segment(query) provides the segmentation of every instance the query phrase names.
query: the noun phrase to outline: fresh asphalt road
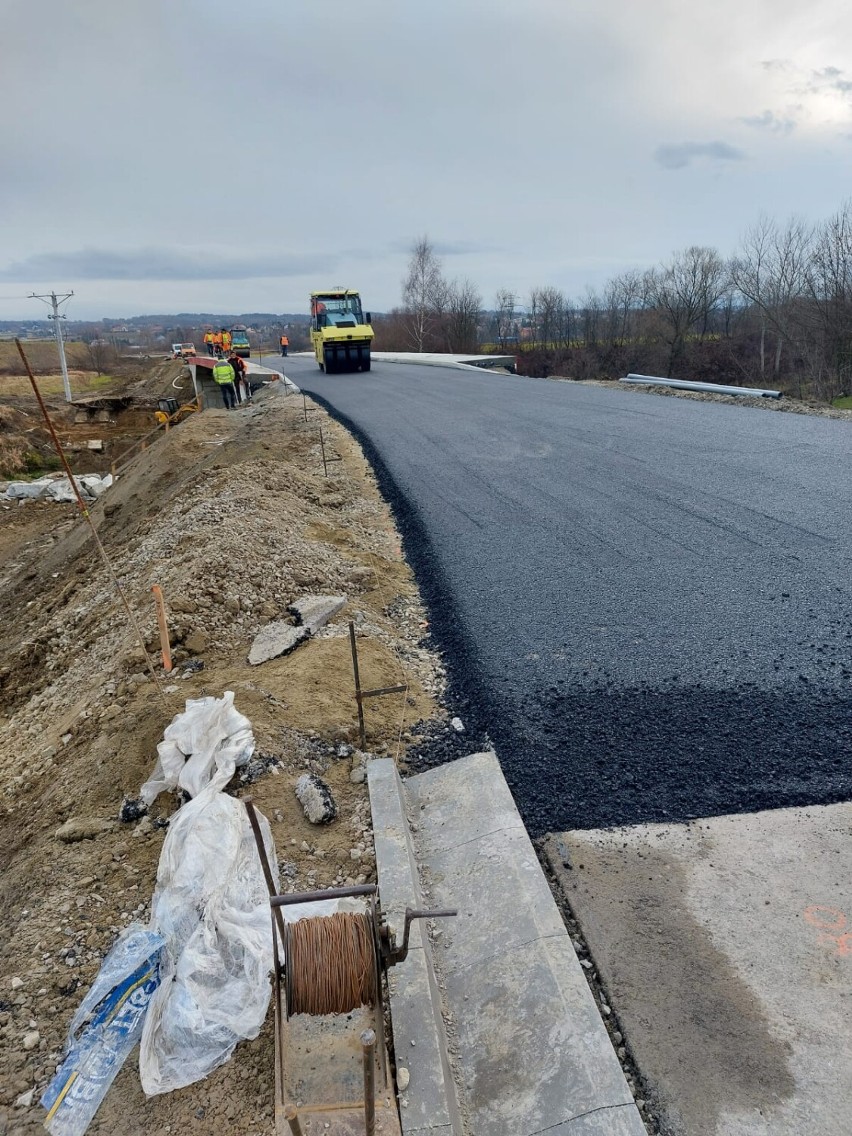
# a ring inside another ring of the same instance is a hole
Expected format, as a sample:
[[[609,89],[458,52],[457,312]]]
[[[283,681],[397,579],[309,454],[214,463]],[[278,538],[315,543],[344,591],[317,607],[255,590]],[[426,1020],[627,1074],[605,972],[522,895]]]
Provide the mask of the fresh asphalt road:
[[[852,426],[848,422],[598,387],[421,366],[375,363],[371,373],[326,376],[308,359],[289,358],[285,370],[297,385],[320,396],[363,441],[398,516],[409,555],[430,606],[436,641],[447,649],[455,691],[471,727],[488,730],[530,832],[609,826],[852,798],[852,621],[849,606],[852,529]]]

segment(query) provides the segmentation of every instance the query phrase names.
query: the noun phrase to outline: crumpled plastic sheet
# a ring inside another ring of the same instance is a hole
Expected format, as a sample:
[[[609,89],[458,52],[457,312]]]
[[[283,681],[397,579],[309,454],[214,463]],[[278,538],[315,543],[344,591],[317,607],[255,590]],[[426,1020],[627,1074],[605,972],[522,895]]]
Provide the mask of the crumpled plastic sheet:
[[[255,745],[250,720],[235,709],[233,692],[227,690],[221,698],[208,697],[187,701],[185,710],[166,728],[154,772],[140,794],[149,805],[163,789],[183,789],[193,798],[173,816],[160,858],[150,926],[165,939],[160,968],[161,983],[148,1009],[140,1050],[140,1074],[144,1091],[151,1096],[199,1081],[229,1057],[238,1041],[258,1036],[271,998],[268,977],[273,965],[269,896],[245,804],[221,791],[239,766],[249,761]],[[263,838],[277,890],[277,859],[268,821],[258,813]]]
[[[143,1090],[149,1095],[171,1091],[199,1080],[229,1058],[238,1041],[257,1037],[265,1018],[271,991],[268,977],[273,965],[272,934],[269,897],[252,831],[243,802],[224,794],[212,783],[176,813],[163,846],[152,905],[151,927],[165,938],[160,970],[161,984],[150,1003],[140,1049],[140,1073]],[[268,821],[257,813],[277,890],[277,859]]]
[[[226,691],[221,699],[210,697],[187,701],[185,711],[177,715],[165,731],[163,741],[158,744],[158,761],[150,778],[142,787],[140,796],[149,807],[160,793],[167,790],[182,789],[194,798],[209,783],[221,789],[229,782],[236,768],[248,762],[254,750],[254,739],[250,721],[235,709],[233,691]]]

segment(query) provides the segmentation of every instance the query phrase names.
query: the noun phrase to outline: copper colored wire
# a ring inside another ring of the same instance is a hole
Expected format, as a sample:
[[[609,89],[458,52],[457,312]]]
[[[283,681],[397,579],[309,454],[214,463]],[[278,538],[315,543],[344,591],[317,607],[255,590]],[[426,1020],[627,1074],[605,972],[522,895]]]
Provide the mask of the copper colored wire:
[[[333,915],[307,918],[286,925],[285,964],[287,975],[288,1015],[304,1014],[317,1015],[347,1013],[362,1005],[372,1006],[376,1000],[376,950],[371,915],[364,913],[338,913]]]

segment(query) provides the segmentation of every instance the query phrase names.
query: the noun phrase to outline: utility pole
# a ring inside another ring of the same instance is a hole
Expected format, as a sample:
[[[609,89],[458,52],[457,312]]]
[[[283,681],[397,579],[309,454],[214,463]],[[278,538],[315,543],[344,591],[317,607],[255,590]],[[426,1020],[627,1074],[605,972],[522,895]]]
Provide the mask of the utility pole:
[[[31,294],[30,298],[37,298],[49,304],[52,308],[52,314],[47,318],[55,320],[55,334],[58,347],[60,363],[63,379],[65,398],[67,402],[73,401],[64,348],[64,344],[60,320],[67,317],[60,315],[59,306],[67,301],[74,295],[73,291],[58,297],[54,291],[47,295]]]

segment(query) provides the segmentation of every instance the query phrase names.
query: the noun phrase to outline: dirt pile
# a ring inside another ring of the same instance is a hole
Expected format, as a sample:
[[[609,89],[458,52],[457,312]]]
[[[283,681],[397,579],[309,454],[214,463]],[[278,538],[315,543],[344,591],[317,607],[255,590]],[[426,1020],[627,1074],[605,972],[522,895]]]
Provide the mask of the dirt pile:
[[[357,625],[362,682],[371,688],[408,682],[408,694],[372,700],[366,708],[369,750],[395,754],[413,740],[411,723],[436,721],[445,679],[438,661],[423,644],[425,617],[393,525],[360,451],[341,427],[315,412],[306,423],[300,398],[271,395],[251,408],[195,414],[137,457],[91,514],[151,649],[156,653],[156,620],[150,586],[161,585],[169,612],[176,670],[155,682],[87,531],[70,506],[32,503],[0,515],[0,860],[6,928],[0,958],[0,1133],[42,1132],[38,1097],[57,1066],[69,1020],[119,930],[134,919],[146,921],[168,817],[178,803],[164,794],[141,820],[118,821],[123,799],[137,796],[156,759],[156,744],[186,699],[233,689],[237,708],[252,720],[258,756],[232,790],[251,794],[271,822],[285,890],[302,890],[375,878],[368,800],[358,739],[347,621]],[[260,1036],[204,1082],[168,1096],[145,1100],[132,1058],[118,1078],[89,1131],[96,1133],[238,1132],[272,1134],[273,1045],[269,1021]],[[246,658],[254,637],[269,620],[288,620],[287,607],[305,593],[347,594],[348,604],[331,623],[289,655],[252,668]],[[293,788],[305,772],[320,775],[335,795],[339,818],[324,827],[308,824]],[[326,445],[342,458],[324,478],[318,431],[321,421]]]

